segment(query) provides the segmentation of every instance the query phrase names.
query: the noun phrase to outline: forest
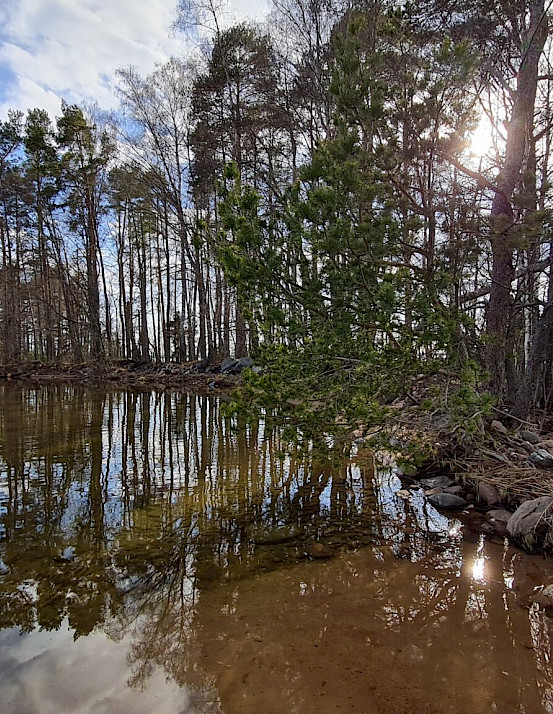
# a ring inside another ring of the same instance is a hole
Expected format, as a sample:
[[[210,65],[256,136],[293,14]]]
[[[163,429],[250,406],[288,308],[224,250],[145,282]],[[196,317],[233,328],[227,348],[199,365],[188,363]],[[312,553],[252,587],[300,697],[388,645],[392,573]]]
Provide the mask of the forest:
[[[460,419],[501,403],[522,420],[535,408],[550,408],[553,398],[553,281],[551,160],[553,77],[548,4],[541,0],[432,0],[423,3],[382,0],[273,0],[267,23],[228,25],[216,0],[181,0],[175,22],[182,36],[183,53],[142,77],[131,66],[118,71],[118,111],[63,103],[61,115],[53,118],[40,108],[11,112],[0,125],[0,363],[14,364],[32,360],[68,364],[109,361],[214,363],[225,357],[253,355],[270,369],[256,378],[264,393],[280,399],[302,391],[336,408],[366,416],[417,381],[444,374],[456,376]],[[480,153],[472,138],[481,126],[490,137]]]

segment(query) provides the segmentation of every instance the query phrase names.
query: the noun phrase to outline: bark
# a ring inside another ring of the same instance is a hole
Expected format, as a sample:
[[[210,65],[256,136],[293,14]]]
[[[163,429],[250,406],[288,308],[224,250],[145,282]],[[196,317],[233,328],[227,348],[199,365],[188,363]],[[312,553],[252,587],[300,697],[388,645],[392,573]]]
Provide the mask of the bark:
[[[491,242],[492,254],[492,282],[487,313],[487,366],[490,376],[490,390],[500,398],[504,397],[506,386],[507,343],[512,314],[511,285],[515,277],[513,257],[515,247],[513,234],[514,216],[512,201],[515,188],[520,180],[529,138],[532,134],[534,109],[538,78],[538,68],[548,31],[547,17],[544,11],[544,0],[536,0],[531,4],[529,25],[524,34],[522,48],[524,52],[517,78],[517,86],[514,98],[511,120],[508,124],[507,140],[504,164],[499,174],[491,210],[492,228]]]

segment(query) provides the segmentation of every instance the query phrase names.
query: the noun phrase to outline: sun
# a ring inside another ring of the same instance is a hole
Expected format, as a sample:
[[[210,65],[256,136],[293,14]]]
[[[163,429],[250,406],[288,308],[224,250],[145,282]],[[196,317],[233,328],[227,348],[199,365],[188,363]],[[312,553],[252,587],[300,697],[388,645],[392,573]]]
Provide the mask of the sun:
[[[470,137],[469,149],[472,155],[476,157],[483,157],[492,147],[492,127],[487,117],[482,117],[478,125]]]

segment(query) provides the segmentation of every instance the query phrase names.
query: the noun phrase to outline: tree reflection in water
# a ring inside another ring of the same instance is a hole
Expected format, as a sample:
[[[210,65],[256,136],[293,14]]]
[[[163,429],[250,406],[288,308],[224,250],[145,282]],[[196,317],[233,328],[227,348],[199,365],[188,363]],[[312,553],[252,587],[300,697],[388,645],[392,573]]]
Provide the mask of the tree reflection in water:
[[[416,493],[408,504],[394,494],[401,485],[394,473],[347,461],[336,469],[310,455],[284,454],[277,430],[220,416],[218,400],[204,395],[90,391],[70,386],[35,389],[4,387],[0,402],[0,555],[8,571],[0,577],[0,628],[18,627],[23,632],[58,629],[67,621],[76,638],[103,630],[112,641],[128,641],[129,685],[144,688],[156,667],[194,694],[193,711],[320,711],[323,696],[329,710],[351,698],[362,711],[491,711],[494,705],[504,710],[553,711],[549,621],[540,611],[521,609],[521,600],[549,574],[535,561],[497,545],[463,543],[460,524],[439,514]],[[315,563],[309,561],[316,555],[335,558]]]

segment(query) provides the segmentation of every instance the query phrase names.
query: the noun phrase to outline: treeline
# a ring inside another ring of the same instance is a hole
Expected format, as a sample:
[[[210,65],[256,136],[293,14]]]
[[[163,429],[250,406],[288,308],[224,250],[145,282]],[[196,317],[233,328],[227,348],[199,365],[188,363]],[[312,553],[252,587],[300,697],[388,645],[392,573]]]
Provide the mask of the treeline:
[[[384,380],[429,369],[484,370],[490,392],[514,404],[520,417],[532,406],[547,406],[551,399],[553,334],[550,219],[551,73],[548,7],[540,0],[402,3],[325,0],[275,0],[266,26],[240,24],[224,29],[215,3],[182,2],[178,19],[189,40],[199,26],[210,30],[200,52],[168,62],[146,78],[129,69],[119,72],[120,111],[108,121],[67,104],[55,122],[39,109],[12,115],[0,127],[0,183],[2,259],[0,278],[0,354],[4,362],[28,358],[77,360],[121,357],[142,360],[210,360],[269,348],[295,358],[316,377],[340,371],[345,382],[362,380],[367,394],[378,394]],[[471,134],[484,116],[490,127],[490,148],[482,159],[471,154]]]

